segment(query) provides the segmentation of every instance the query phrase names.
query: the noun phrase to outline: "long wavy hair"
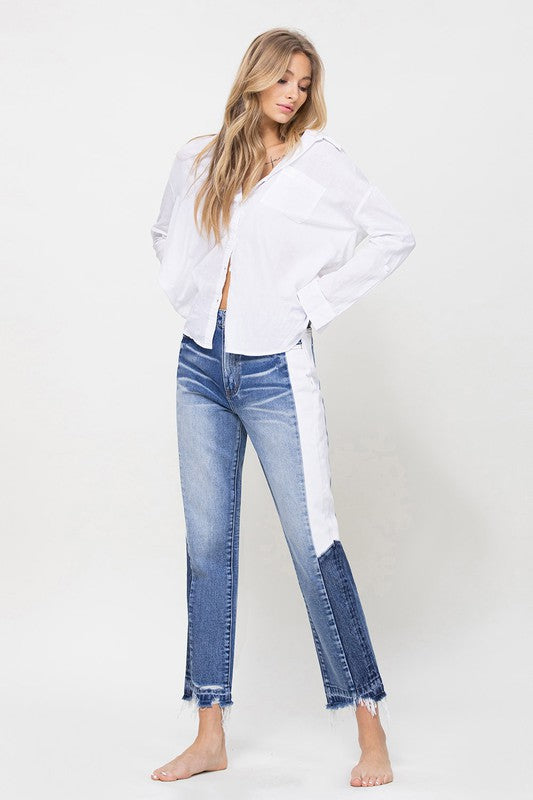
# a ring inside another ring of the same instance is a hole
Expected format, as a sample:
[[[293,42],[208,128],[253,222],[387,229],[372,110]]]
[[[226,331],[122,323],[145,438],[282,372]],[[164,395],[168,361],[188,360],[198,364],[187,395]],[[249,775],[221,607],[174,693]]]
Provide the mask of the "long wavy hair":
[[[323,88],[324,70],[322,62],[313,44],[303,35],[296,30],[284,28],[273,28],[259,35],[253,40],[244,54],[226,104],[223,124],[220,130],[196,156],[192,164],[196,180],[200,160],[209,155],[206,178],[198,190],[194,206],[194,220],[200,234],[213,234],[217,244],[221,241],[223,228],[227,228],[230,220],[232,200],[240,188],[244,200],[262,175],[266,152],[260,133],[260,122],[262,114],[259,92],[270,87],[283,76],[294,53],[304,53],[312,64],[312,79],[306,99],[295,115],[286,123],[279,123],[279,138],[287,144],[287,155],[297,145],[304,130],[308,128],[319,130],[325,126],[327,119]],[[198,229],[198,211],[202,202],[201,223]]]

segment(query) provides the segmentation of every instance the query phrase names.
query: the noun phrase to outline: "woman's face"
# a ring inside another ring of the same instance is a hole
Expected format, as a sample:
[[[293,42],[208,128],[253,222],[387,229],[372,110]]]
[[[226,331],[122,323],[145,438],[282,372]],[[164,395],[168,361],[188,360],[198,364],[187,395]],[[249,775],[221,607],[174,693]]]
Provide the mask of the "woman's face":
[[[311,63],[308,57],[302,53],[294,53],[283,77],[272,86],[259,93],[263,114],[277,123],[284,123],[293,118],[300,108],[306,101],[311,80]]]

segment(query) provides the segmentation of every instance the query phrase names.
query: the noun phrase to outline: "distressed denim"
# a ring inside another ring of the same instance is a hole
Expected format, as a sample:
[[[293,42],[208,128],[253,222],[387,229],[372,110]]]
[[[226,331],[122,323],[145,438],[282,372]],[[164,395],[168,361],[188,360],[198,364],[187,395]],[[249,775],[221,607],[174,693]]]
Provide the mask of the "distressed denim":
[[[239,563],[239,534],[242,468],[248,435],[259,459],[277,510],[307,610],[326,696],[326,708],[331,710],[363,703],[375,715],[378,702],[386,696],[356,585],[341,541],[332,495],[325,410],[317,371],[311,326],[307,328],[299,341],[287,351],[256,357],[225,352],[225,310],[219,308],[212,349],[206,349],[184,334],[181,340],[177,372],[176,414],[180,477],[186,529],[188,627],[183,701],[191,701],[194,708],[220,704],[224,721],[231,706]]]

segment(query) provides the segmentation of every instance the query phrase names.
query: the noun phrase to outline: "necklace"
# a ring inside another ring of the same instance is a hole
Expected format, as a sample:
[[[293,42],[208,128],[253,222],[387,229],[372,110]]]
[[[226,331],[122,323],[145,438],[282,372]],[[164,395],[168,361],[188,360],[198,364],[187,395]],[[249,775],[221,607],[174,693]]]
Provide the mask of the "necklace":
[[[280,160],[284,157],[282,156],[279,157],[275,159],[270,158],[270,160],[266,162],[264,162],[265,165],[269,165],[273,166],[275,162]]]
[[[279,161],[284,157],[285,153],[280,156],[273,159],[271,155],[268,161],[264,162],[264,165],[273,167],[275,163]],[[282,141],[278,143],[270,146],[266,149],[271,150],[276,149],[280,147],[284,147],[286,144],[286,142]]]

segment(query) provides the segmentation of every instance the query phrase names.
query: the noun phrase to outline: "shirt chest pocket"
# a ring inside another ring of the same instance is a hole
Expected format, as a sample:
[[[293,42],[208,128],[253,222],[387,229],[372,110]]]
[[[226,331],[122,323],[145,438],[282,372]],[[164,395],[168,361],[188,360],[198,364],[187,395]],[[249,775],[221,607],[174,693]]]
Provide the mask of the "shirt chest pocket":
[[[321,183],[289,165],[288,165],[268,181],[264,192],[261,197],[261,202],[266,205],[279,211],[296,222],[301,223],[308,219],[314,210],[326,189]]]

